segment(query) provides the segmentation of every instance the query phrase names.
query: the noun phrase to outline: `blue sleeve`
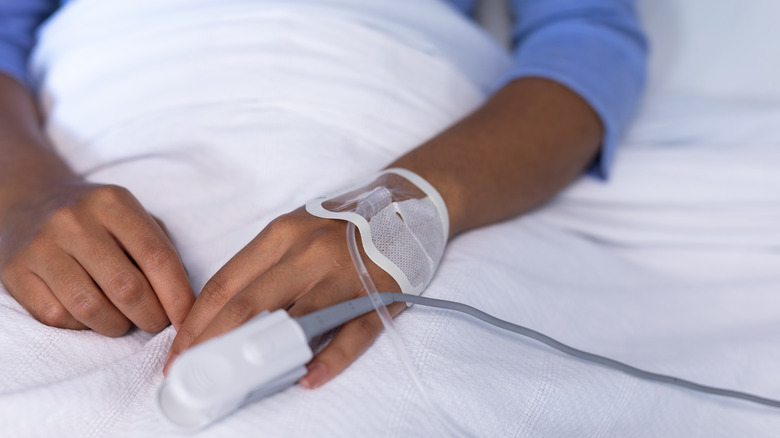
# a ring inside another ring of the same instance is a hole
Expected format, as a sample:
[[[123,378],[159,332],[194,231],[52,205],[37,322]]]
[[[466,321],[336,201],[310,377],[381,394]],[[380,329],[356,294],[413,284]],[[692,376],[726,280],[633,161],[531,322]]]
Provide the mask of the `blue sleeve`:
[[[603,178],[607,177],[618,140],[629,122],[641,96],[646,74],[647,44],[638,22],[634,0],[511,0],[517,20],[513,35],[515,45],[513,69],[501,80],[497,88],[514,79],[531,76],[548,78],[566,86],[586,100],[600,117],[604,127],[604,138],[599,156],[590,171]]]
[[[59,1],[53,0],[0,0],[0,71],[17,79],[30,87],[31,83],[27,69],[27,60],[35,43],[36,29],[59,7]]]

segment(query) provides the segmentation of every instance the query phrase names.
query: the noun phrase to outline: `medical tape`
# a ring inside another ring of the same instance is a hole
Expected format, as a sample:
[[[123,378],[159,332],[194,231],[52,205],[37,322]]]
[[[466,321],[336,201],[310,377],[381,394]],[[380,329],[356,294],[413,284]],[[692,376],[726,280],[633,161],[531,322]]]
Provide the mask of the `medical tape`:
[[[403,293],[419,295],[430,282],[442,256],[449,232],[449,218],[444,200],[435,188],[419,175],[406,169],[392,168],[325,196],[315,198],[306,204],[306,211],[317,217],[349,221],[354,224],[360,234],[363,248],[367,256],[397,282]],[[391,176],[402,177],[405,182]],[[409,182],[414,189],[408,187]]]

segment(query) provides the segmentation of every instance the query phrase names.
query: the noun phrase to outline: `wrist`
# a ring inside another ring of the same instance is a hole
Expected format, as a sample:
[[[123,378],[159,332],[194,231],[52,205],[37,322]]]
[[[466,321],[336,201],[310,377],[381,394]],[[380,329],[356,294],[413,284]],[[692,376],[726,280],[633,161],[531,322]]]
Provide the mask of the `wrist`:
[[[28,160],[22,159],[10,169],[0,169],[0,218],[18,209],[27,208],[34,205],[46,202],[66,187],[84,183],[83,179],[74,173],[59,159],[49,159],[39,156]]]
[[[32,95],[25,87],[12,78],[0,73],[0,220],[5,218],[6,214],[18,208],[24,208],[52,196],[61,187],[82,181],[52,149],[43,131],[40,118]]]
[[[397,168],[406,169],[417,174],[430,184],[439,194],[446,208],[448,219],[448,239],[467,229],[466,221],[467,213],[464,207],[467,192],[463,186],[463,179],[458,177],[461,173],[449,168],[427,166],[425,160],[417,160],[413,152],[392,163],[388,168]]]

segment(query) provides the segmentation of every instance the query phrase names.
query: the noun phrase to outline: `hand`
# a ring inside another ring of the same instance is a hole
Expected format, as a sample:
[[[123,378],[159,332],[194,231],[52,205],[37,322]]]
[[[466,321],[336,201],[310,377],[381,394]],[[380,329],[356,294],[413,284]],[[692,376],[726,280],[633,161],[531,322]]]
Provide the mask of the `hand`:
[[[192,306],[195,298],[177,253],[160,225],[127,190],[116,186],[91,184],[76,180],[49,185],[26,196],[23,205],[17,203],[3,218],[0,234],[0,278],[10,294],[38,320],[50,326],[73,329],[90,328],[104,335],[115,337],[126,333],[132,322],[146,332],[158,332],[171,322],[177,327],[181,324]]]
[[[366,294],[353,265],[346,244],[346,222],[315,217],[300,208],[276,219],[222,268],[206,284],[174,340],[164,370],[165,375],[171,364],[185,349],[236,328],[262,311],[286,308],[291,316],[300,316],[343,301]],[[368,348],[382,329],[381,321],[374,311],[343,325],[335,337],[308,365],[308,373],[300,382],[305,388],[316,388],[341,372]],[[371,263],[366,263],[379,291],[400,291],[393,278]],[[387,308],[392,315],[396,315],[406,306],[402,303],[395,303]]]

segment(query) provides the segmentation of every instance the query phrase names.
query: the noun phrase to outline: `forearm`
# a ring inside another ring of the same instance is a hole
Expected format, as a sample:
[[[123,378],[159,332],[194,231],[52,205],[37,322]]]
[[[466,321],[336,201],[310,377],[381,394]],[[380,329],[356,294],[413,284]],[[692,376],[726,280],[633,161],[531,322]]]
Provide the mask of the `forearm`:
[[[394,162],[389,166],[409,169],[424,177],[440,191],[449,210],[451,235],[522,214],[544,203],[580,175],[598,153],[603,129],[600,119],[589,105],[575,93],[561,85],[549,80],[537,78],[522,78],[509,83],[472,114]]]
[[[62,181],[76,178],[74,174],[50,146],[44,134],[34,100],[28,90],[15,79],[0,73],[0,223],[10,208],[22,199],[58,181]]]

